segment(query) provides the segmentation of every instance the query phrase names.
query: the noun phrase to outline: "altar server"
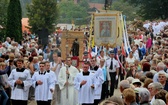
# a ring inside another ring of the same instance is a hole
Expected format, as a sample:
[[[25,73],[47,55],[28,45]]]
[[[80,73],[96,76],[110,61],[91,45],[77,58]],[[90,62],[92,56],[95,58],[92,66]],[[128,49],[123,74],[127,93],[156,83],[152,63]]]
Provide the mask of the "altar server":
[[[100,103],[102,89],[102,85],[104,82],[104,77],[102,69],[98,66],[96,64],[96,58],[94,57],[93,56],[90,60],[90,70],[89,71],[93,73],[96,79],[96,82],[97,88],[94,93],[94,105],[98,105],[99,101]]]
[[[78,100],[79,104],[86,105],[90,105],[94,103],[94,91],[96,90],[96,86],[94,85],[96,81],[94,74],[87,70],[89,70],[89,62],[85,62],[83,66],[83,71],[77,74],[77,76],[76,76],[74,81],[75,89],[77,89],[79,93],[78,94]]]
[[[54,83],[54,87],[57,81],[55,73],[51,70],[50,69],[50,63],[51,62],[47,61],[46,60],[45,65],[47,73],[49,73],[50,78],[53,79]],[[52,98],[53,100],[53,94],[49,89],[48,94],[48,104],[50,105],[51,103]]]
[[[8,81],[12,89],[11,90],[11,95],[12,105],[27,105],[28,95],[30,86],[32,85],[31,76],[29,70],[28,70],[24,68],[23,67],[23,61],[22,59],[18,59],[16,62],[17,66],[17,68],[12,70],[12,71],[8,79]]]
[[[34,73],[33,78],[32,76],[33,86],[35,89],[35,99],[37,103],[37,105],[49,105],[48,100],[48,95],[49,89],[52,93],[54,90],[54,82],[53,78],[50,77],[49,73],[47,73],[47,71],[45,69],[45,64],[44,62],[40,62],[39,66],[40,70]]]

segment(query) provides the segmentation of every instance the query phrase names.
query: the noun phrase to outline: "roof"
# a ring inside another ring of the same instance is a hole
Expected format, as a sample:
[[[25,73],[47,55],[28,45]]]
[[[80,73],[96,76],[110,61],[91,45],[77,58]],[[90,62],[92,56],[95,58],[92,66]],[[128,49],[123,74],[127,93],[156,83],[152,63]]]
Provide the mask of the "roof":
[[[94,7],[98,9],[98,10],[102,10],[104,6],[104,4],[96,3],[89,3],[90,8],[94,8]]]
[[[22,32],[27,31],[27,33],[30,33],[30,30],[26,27],[29,27],[29,22],[28,24],[29,18],[22,18]]]

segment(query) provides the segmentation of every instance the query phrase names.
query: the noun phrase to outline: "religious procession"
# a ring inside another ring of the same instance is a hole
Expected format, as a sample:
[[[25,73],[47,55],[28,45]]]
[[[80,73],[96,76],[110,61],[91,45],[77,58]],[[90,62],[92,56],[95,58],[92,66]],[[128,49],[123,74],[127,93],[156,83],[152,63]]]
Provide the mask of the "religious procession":
[[[60,24],[55,27],[52,22],[51,26],[56,30],[51,32],[50,27],[48,29],[48,21],[40,17],[39,29],[36,29],[36,25],[33,27],[32,15],[26,21],[32,26],[24,26],[21,32],[21,36],[19,36],[19,31],[16,32],[8,29],[12,29],[8,24],[8,18],[5,28],[1,22],[0,25],[0,36],[4,29],[7,35],[1,36],[2,38],[0,42],[0,105],[168,105],[168,26],[168,20],[164,19],[147,20],[143,20],[136,19],[127,24],[127,17],[122,11],[111,11],[110,8],[112,4],[112,0],[105,0],[104,10],[91,12],[89,19],[89,24],[84,27],[80,26],[75,27],[75,24]],[[33,0],[33,3],[41,4],[40,0]],[[20,0],[16,0],[13,4],[17,4]],[[81,1],[74,0],[73,4]],[[43,21],[47,22],[44,26],[42,25]],[[77,21],[82,21],[81,18],[77,18]],[[61,1],[57,2],[61,6]],[[9,22],[9,24],[17,25]],[[18,15],[13,15],[14,17]],[[19,30],[18,28],[14,30]],[[25,30],[26,28],[30,30]]]

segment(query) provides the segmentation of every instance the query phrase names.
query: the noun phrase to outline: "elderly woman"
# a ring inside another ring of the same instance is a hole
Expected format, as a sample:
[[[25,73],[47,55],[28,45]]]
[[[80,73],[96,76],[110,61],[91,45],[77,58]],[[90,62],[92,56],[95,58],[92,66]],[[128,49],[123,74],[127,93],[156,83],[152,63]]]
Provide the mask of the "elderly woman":
[[[155,82],[156,83],[151,83],[148,85],[148,89],[150,93],[150,98],[148,99],[152,102],[149,102],[152,104],[155,99],[155,95],[162,89],[163,89],[163,85],[162,87],[161,83]]]
[[[130,88],[130,82],[127,80],[122,80],[119,84],[119,88],[121,93],[123,93],[123,92],[125,89]]]
[[[150,96],[150,92],[145,88],[136,88],[137,92],[138,90],[139,96],[139,105],[150,105],[149,100]]]
[[[127,90],[126,88],[123,92],[123,96],[124,102],[126,105],[138,105],[136,102],[136,95],[133,89],[129,88]]]
[[[162,85],[163,86],[164,90],[168,91],[168,83],[166,75],[168,75],[163,71],[161,71],[158,73],[159,81]]]

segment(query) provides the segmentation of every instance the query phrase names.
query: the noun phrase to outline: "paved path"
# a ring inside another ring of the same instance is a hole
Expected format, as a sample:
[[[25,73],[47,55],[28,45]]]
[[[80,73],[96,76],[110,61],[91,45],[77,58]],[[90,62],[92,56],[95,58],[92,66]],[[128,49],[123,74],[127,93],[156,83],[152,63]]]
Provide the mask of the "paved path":
[[[119,90],[120,89],[115,89],[114,94],[116,96],[121,96],[121,94]],[[37,105],[35,101],[29,101],[29,104],[27,105]]]

